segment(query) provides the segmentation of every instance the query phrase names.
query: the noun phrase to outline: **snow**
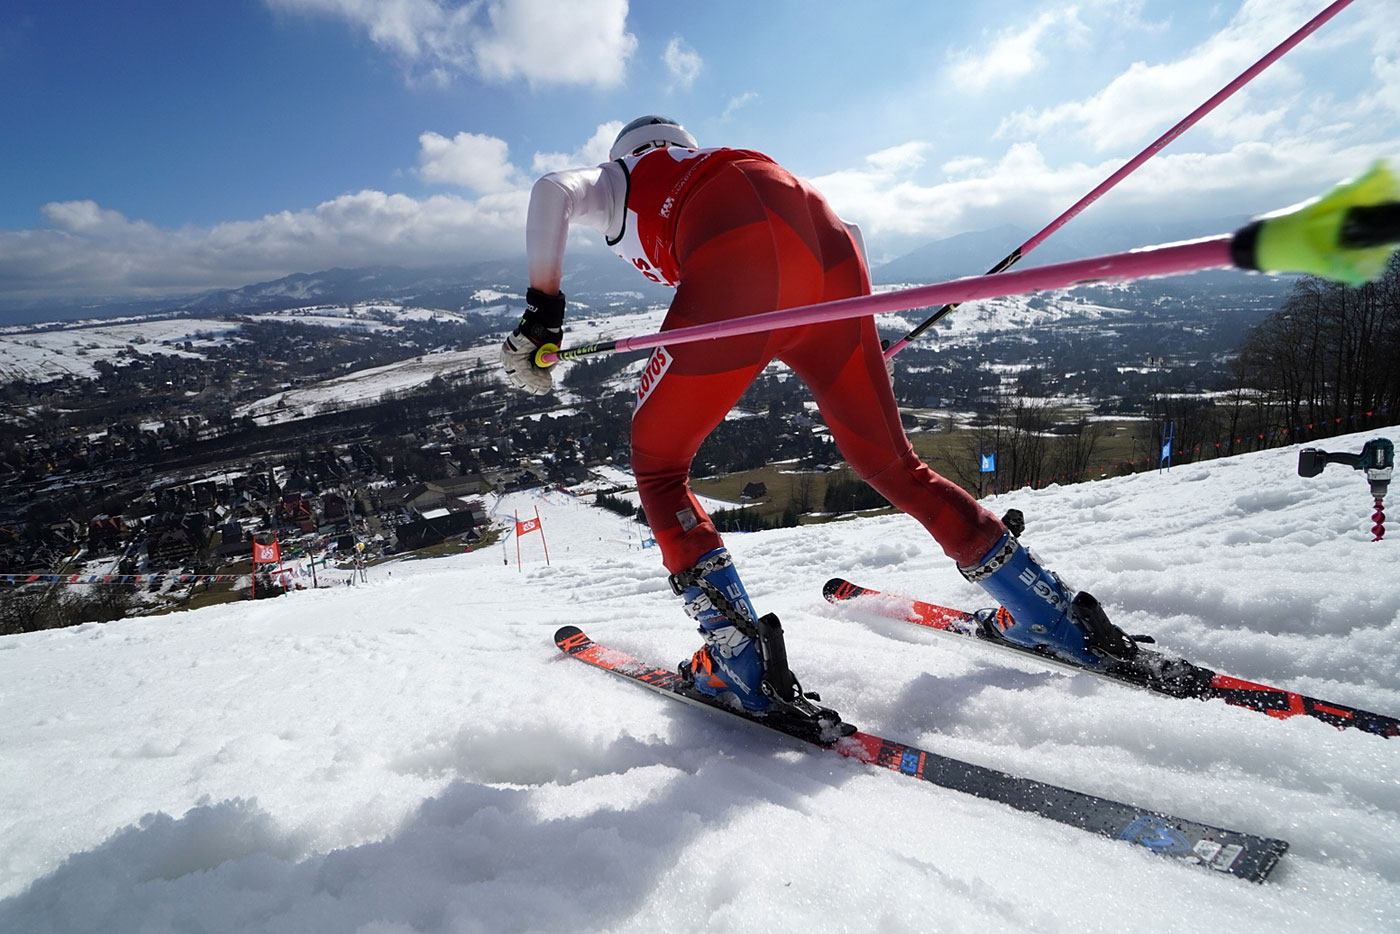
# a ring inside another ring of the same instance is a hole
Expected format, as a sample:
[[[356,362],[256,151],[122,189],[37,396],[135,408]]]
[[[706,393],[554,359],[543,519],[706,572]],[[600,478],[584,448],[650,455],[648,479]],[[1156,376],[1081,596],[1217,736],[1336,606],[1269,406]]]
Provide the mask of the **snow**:
[[[492,289],[479,289],[472,294],[472,300],[486,304],[496,303],[511,300],[517,300],[524,297],[521,296]]]
[[[269,321],[355,330],[373,333],[402,330],[400,321],[465,321],[469,316],[459,312],[441,309],[412,307],[391,303],[371,302],[351,305],[320,305],[253,314],[248,316],[252,320],[263,322]]]
[[[629,471],[608,464],[589,466],[589,478],[585,481],[570,487],[574,492],[593,494],[600,492],[607,492],[631,486],[635,488],[635,480]]]
[[[131,352],[164,354],[199,359],[198,348],[226,342],[238,326],[214,319],[176,318],[153,318],[96,326],[52,328],[0,335],[0,382],[19,380],[43,381],[69,375],[80,378],[97,378],[96,362],[102,360],[118,365],[128,362]],[[193,350],[186,351],[177,346],[189,341]]]
[[[358,370],[296,388],[278,392],[236,407],[232,413],[234,418],[252,417],[263,425],[277,424],[336,409],[372,403],[397,392],[406,392],[440,378],[455,378],[471,371],[497,365],[499,349],[493,345],[421,355],[386,365]]]
[[[1109,333],[1108,323],[1115,319],[1122,319],[1141,313],[1130,309],[1105,306],[1087,300],[1073,290],[1049,290],[1026,295],[1017,295],[969,301],[958,306],[958,314],[942,318],[935,333],[929,334],[953,345],[976,343],[993,334],[1004,332],[1022,332],[1055,324],[1068,319],[1080,319],[1097,322],[1096,333]],[[923,324],[934,309],[920,308],[904,312],[879,315],[879,323],[884,330],[907,332]],[[907,284],[876,285],[875,293],[911,287]],[[1022,334],[1028,342],[1034,343],[1033,336]]]
[[[90,320],[54,325],[0,328],[0,379],[43,381],[67,376],[96,379],[98,360],[122,367],[136,354],[162,353],[198,359],[211,347],[242,339],[239,320],[146,316],[95,322]],[[471,349],[426,355],[422,358],[341,375],[286,395],[276,394],[242,406],[236,416],[249,415],[269,425],[323,412],[330,406],[355,405],[375,401],[386,392],[410,390],[426,383],[442,368],[459,372],[495,363],[499,350],[495,337]],[[1075,316],[1097,320],[1130,315],[1134,312],[1087,303],[1067,290],[965,303],[963,312],[946,320],[937,333],[941,340],[956,343],[977,341],[994,332],[1032,328]],[[351,305],[323,304],[245,315],[249,321],[286,323],[370,333],[399,331],[407,321],[458,320],[505,308],[481,308],[469,313],[379,301]],[[665,313],[664,305],[635,310],[641,293],[613,293],[626,308],[600,310],[579,305],[569,323],[566,346],[572,347],[657,332]],[[922,321],[929,309],[917,309],[906,314],[881,316],[883,326],[910,330]],[[481,289],[473,297],[482,302],[513,298],[507,294]],[[627,370],[641,369],[646,357],[639,357]],[[566,392],[560,397],[567,401],[578,397]],[[561,375],[574,364],[561,363]],[[352,385],[363,377],[364,386]]]
[[[99,375],[95,363],[100,360],[119,366],[129,363],[132,353],[161,353],[198,359],[204,357],[200,350],[240,339],[241,322],[234,320],[153,315],[96,322],[90,320],[54,325],[0,328],[0,380],[46,380],[67,376],[92,379]],[[368,333],[401,330],[400,321],[461,320],[468,316],[448,310],[409,307],[391,303],[363,303],[354,305],[320,305],[248,315],[247,319],[355,330]],[[189,341],[189,351],[179,346]]]
[[[289,422],[336,409],[372,403],[394,393],[407,392],[427,384],[436,378],[457,378],[476,370],[486,370],[493,379],[499,379],[498,368],[500,349],[499,339],[494,338],[467,349],[429,353],[386,365],[358,370],[296,388],[275,393],[236,407],[232,415],[236,418],[250,417],[265,425]],[[655,308],[644,312],[612,317],[594,317],[571,323],[569,345],[574,346],[610,339],[659,327],[661,312]],[[587,401],[565,390],[558,394],[561,402]],[[567,361],[558,365],[561,385],[564,373],[575,364]],[[565,406],[562,410],[535,416],[570,414],[578,409]],[[340,320],[330,308],[330,316],[322,320],[333,324]],[[309,323],[315,317],[295,317],[298,323]],[[643,358],[634,364],[638,369],[645,363]]]
[[[534,492],[496,502],[495,515],[541,515],[544,531],[515,540],[461,555],[372,567],[368,584],[294,593],[279,599],[0,638],[0,932],[257,931],[278,932],[641,931],[1394,931],[1400,914],[1400,743],[1302,718],[1279,721],[1221,704],[1173,700],[999,656],[820,598],[828,576],[973,607],[982,601],[912,519],[878,517],[729,537],[758,609],[782,616],[795,672],[862,728],[986,766],[1292,842],[1271,880],[1258,886],[1173,863],[1127,845],[779,740],[740,722],[667,701],[560,656],[550,638],[560,624],[575,623],[603,642],[662,664],[679,661],[698,645],[652,549],[640,549],[635,525],[559,492]],[[1400,537],[1370,542],[1371,503],[1361,474],[1338,466],[1303,480],[1292,448],[1150,474],[1000,497],[990,506],[1027,512],[1026,541],[1069,581],[1095,591],[1126,630],[1153,633],[1164,647],[1232,674],[1400,715]],[[1352,450],[1386,430],[1326,442],[1327,450]]]

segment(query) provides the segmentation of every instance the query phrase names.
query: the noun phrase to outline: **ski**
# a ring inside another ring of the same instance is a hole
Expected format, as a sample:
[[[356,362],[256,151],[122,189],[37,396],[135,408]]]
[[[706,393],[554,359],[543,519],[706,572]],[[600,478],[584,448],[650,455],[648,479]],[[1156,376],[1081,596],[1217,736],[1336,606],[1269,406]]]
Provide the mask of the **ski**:
[[[1286,841],[1239,832],[1146,809],[962,761],[860,731],[841,736],[816,738],[688,689],[677,672],[649,664],[625,652],[595,642],[576,626],[564,626],[555,633],[555,644],[566,655],[687,704],[727,714],[819,748],[945,788],[993,801],[1095,834],[1140,846],[1149,852],[1255,882],[1263,882],[1289,846]]]
[[[1091,668],[1058,658],[1037,650],[1020,647],[988,635],[974,615],[965,611],[866,588],[840,578],[832,578],[823,588],[824,597],[832,603],[860,599],[892,618],[914,623],[940,632],[976,640],[995,649],[1033,659],[1041,665],[1091,675],[1177,698],[1214,699],[1280,719],[1307,715],[1339,728],[1351,728],[1385,737],[1400,737],[1400,719],[1225,675],[1208,668],[1141,646],[1135,659],[1129,662],[1106,660],[1101,667]]]

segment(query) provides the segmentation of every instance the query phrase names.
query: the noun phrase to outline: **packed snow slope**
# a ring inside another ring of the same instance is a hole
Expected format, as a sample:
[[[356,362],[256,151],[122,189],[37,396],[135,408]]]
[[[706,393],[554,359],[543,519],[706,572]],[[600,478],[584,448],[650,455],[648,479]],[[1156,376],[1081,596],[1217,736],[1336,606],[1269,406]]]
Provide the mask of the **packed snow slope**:
[[[736,720],[665,700],[559,655],[550,637],[565,622],[646,659],[674,664],[699,644],[637,529],[616,517],[557,492],[519,495],[497,509],[542,516],[545,531],[502,546],[372,569],[369,583],[148,619],[0,639],[0,932],[117,932],[815,931],[1152,931],[1395,932],[1400,918],[1400,743],[1302,718],[1282,722],[1218,703],[1174,700],[1000,656],[821,600],[828,576],[974,607],[982,600],[909,518],[881,517],[731,537],[730,544],[760,609],[784,618],[793,666],[805,683],[862,728],[984,765],[1293,843],[1271,880],[1258,886],[1171,862],[1126,845],[781,740]],[[1122,479],[1000,496],[991,508],[1021,507],[1030,519],[1024,539],[1073,584],[1093,590],[1128,631],[1154,633],[1163,647],[1236,675],[1400,715],[1400,536],[1371,542],[1371,503],[1361,474],[1339,466],[1303,480],[1292,448]],[[1352,451],[1389,430],[1327,441],[1327,449]]]

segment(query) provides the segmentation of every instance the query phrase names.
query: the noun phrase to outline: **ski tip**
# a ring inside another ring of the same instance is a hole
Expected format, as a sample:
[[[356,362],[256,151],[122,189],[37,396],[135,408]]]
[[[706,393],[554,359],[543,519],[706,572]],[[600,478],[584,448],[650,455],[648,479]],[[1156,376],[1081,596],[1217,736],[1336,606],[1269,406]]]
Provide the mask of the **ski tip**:
[[[582,631],[579,627],[572,625],[567,625],[558,629],[554,635],[554,640],[557,645],[562,647],[564,643],[584,635]]]
[[[830,602],[838,602],[849,598],[859,592],[859,588],[842,578],[830,578],[823,587],[823,597]]]

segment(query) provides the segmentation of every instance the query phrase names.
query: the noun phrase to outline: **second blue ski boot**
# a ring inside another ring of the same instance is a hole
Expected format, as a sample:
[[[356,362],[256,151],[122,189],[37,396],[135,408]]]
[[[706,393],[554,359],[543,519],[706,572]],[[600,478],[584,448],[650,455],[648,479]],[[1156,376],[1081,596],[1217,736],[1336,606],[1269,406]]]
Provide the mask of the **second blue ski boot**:
[[[685,599],[685,612],[695,621],[706,644],[696,652],[682,674],[691,679],[696,690],[711,697],[729,692],[749,711],[763,711],[772,706],[772,701],[763,691],[765,668],[758,637],[756,612],[726,548],[721,547],[703,555],[694,568],[671,577],[672,590]]]
[[[1137,643],[1111,622],[1096,599],[1086,592],[1073,593],[1057,575],[1043,567],[1010,531],[974,566],[958,568],[966,579],[983,587],[1005,610],[979,612],[978,616],[988,633],[1019,646],[1045,650],[1082,665],[1096,666],[1106,657],[1126,662],[1137,654]]]
[[[815,693],[804,692],[788,666],[783,629],[775,614],[758,617],[726,549],[722,547],[705,554],[693,569],[670,576],[671,589],[686,600],[686,611],[697,623],[705,644],[679,667],[684,682],[702,695],[735,700],[746,710],[787,733],[826,745],[854,732],[855,727],[842,721],[838,712],[814,703],[821,698]]]

